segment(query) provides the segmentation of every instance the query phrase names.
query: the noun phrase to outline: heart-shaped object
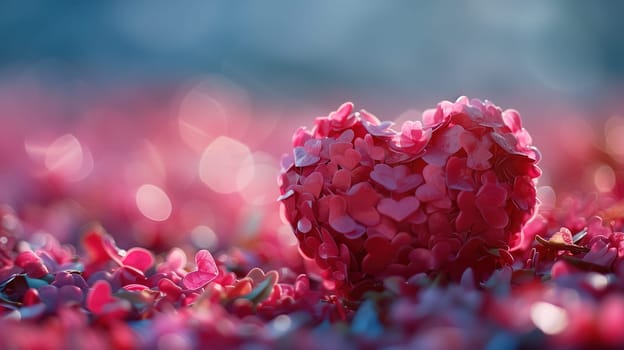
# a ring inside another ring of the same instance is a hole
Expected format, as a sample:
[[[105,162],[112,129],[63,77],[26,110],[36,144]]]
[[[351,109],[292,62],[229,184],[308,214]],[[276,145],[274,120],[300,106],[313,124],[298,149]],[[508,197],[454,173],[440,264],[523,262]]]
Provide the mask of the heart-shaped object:
[[[461,97],[455,102],[443,101],[434,109],[425,111],[421,121],[406,121],[397,132],[391,122],[382,122],[366,111],[354,112],[352,103],[346,103],[328,116],[316,118],[314,129],[299,128],[293,138],[294,152],[283,159],[280,186],[283,214],[294,230],[302,253],[306,258],[313,259],[323,273],[325,287],[349,297],[380,285],[385,277],[400,275],[406,278],[418,273],[440,274],[449,279],[459,280],[466,268],[472,268],[475,277],[484,278],[496,268],[509,262],[509,254],[500,254],[521,243],[521,227],[533,215],[536,202],[535,182],[540,173],[538,166],[539,153],[531,144],[531,138],[522,126],[520,115],[514,110],[503,111],[492,103]]]
[[[185,287],[191,290],[195,290],[203,287],[217,277],[219,273],[218,268],[214,259],[210,252],[206,250],[200,250],[195,254],[196,270],[185,275],[182,281]]]

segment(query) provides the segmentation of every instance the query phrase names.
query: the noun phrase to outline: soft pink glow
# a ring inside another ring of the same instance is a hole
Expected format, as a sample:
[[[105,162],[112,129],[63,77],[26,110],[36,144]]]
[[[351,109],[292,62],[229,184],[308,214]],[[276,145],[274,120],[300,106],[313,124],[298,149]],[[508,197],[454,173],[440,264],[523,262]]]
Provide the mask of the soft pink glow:
[[[248,147],[244,144],[236,140],[224,136],[220,136],[213,141],[204,151],[199,162],[199,176],[202,182],[212,190],[219,193],[230,193],[243,190],[250,182],[253,178],[255,172],[254,159]]]
[[[612,191],[616,184],[616,176],[614,170],[609,166],[604,164],[598,166],[595,170],[593,176],[594,183],[599,192],[608,192]]]
[[[140,212],[149,219],[155,221],[165,221],[170,217],[172,210],[172,205],[168,196],[160,187],[150,184],[144,184],[136,191],[136,204]]]
[[[26,152],[32,160],[43,165],[47,172],[59,176],[68,181],[73,182],[83,180],[93,172],[94,162],[92,155],[88,147],[84,146],[73,134],[66,134],[57,138],[48,145],[41,141],[30,139],[25,140],[24,145]]]
[[[180,136],[185,143],[197,151],[203,150],[208,144],[212,140],[217,136],[227,134],[228,126],[228,116],[224,107],[203,85],[199,84],[191,89],[183,98],[180,104],[178,112],[178,125]]]

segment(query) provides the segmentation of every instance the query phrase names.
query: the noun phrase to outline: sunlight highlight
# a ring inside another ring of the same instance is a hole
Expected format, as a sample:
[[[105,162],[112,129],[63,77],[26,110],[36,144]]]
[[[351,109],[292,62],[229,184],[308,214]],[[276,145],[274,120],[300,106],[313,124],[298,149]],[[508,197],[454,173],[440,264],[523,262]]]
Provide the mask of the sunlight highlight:
[[[172,205],[168,196],[160,187],[150,184],[144,184],[136,191],[136,205],[140,212],[147,218],[154,221],[165,221],[170,217],[172,210]]]
[[[199,162],[199,176],[202,182],[212,190],[219,193],[231,193],[240,191],[246,187],[254,177],[255,173],[254,159],[248,147],[242,143],[231,138],[220,136],[213,141],[204,151]]]
[[[537,327],[545,333],[549,335],[557,334],[563,331],[567,326],[569,321],[566,310],[558,306],[545,302],[535,302],[530,309],[530,316],[532,321],[535,325]]]

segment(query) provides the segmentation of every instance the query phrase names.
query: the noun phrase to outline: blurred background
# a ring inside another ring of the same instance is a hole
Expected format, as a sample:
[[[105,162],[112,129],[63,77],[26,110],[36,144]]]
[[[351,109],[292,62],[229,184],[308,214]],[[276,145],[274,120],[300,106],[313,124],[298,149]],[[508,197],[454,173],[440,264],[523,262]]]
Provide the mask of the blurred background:
[[[68,242],[78,238],[85,228],[97,221],[127,244],[141,244],[160,250],[175,244],[212,249],[265,245],[268,251],[296,244],[278,216],[276,179],[281,154],[290,151],[290,136],[298,125],[311,125],[314,117],[325,115],[347,99],[385,119],[416,119],[439,101],[464,95],[491,100],[504,108],[518,108],[543,155],[540,195],[546,205],[556,205],[557,194],[574,190],[603,193],[620,190],[624,157],[624,121],[622,93],[624,86],[624,29],[620,19],[624,4],[612,1],[607,7],[584,1],[462,2],[326,1],[311,2],[187,1],[176,6],[164,1],[54,2],[4,1],[0,7],[0,201],[13,207],[25,223],[25,235],[39,226]]]
[[[624,12],[624,5],[616,2],[606,6],[580,1],[527,1],[521,2],[471,1],[459,4],[451,1],[429,2],[362,2],[353,0],[304,3],[281,1],[268,3],[193,0],[176,7],[165,1],[117,1],[60,5],[56,3],[12,1],[3,2],[0,18],[1,42],[0,71],[4,79],[34,76],[69,94],[86,94],[125,85],[177,84],[209,74],[222,76],[242,87],[255,97],[280,102],[286,100],[306,103],[331,100],[337,103],[346,98],[361,100],[372,108],[383,108],[396,113],[401,109],[383,101],[433,104],[442,98],[465,94],[484,96],[506,103],[527,104],[529,98],[543,103],[553,99],[576,102],[581,105],[601,102],[612,97],[624,74],[624,40],[619,15]]]

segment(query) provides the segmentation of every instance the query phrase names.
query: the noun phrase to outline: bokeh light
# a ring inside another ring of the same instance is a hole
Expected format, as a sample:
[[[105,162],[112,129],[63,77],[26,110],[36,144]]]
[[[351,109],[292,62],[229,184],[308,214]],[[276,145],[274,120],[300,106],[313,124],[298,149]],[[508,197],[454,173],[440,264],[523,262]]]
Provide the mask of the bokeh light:
[[[199,162],[199,177],[204,184],[214,191],[220,193],[230,193],[243,190],[254,178],[255,171],[254,158],[248,147],[244,144],[234,139],[223,136],[219,136],[205,149]]]
[[[531,319],[538,328],[545,333],[551,335],[557,334],[563,331],[568,324],[568,315],[565,309],[546,302],[537,302],[531,306],[530,313]]]
[[[166,220],[170,217],[172,210],[172,205],[170,200],[166,193],[160,188],[151,184],[145,184],[137,189],[136,196],[136,204],[140,212],[149,219],[156,221],[162,221]]]

